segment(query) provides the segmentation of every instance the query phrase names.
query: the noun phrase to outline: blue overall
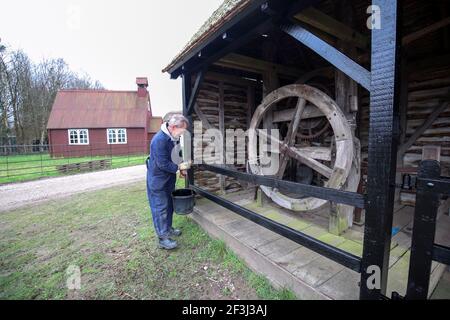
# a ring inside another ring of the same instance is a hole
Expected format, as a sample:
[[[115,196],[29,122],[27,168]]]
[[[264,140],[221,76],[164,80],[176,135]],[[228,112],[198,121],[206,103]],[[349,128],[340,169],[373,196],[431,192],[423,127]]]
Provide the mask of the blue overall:
[[[160,130],[153,138],[150,145],[150,155],[146,162],[147,168],[147,194],[152,214],[153,222],[157,235],[161,238],[167,238],[172,227],[173,207],[171,192],[175,190],[176,177],[176,173],[178,169],[178,165],[171,161],[171,154],[176,142],[171,139],[167,134]]]

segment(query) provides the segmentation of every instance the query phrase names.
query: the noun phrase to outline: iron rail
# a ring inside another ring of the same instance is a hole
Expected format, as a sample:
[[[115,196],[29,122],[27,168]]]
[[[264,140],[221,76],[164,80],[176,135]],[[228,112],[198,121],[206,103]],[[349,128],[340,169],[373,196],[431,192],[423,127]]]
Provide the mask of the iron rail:
[[[357,272],[360,272],[361,266],[361,260],[359,257],[323,242],[314,238],[289,227],[267,218],[246,208],[245,208],[191,184],[190,188],[200,195],[258,224],[313,251],[326,257],[340,264]]]
[[[224,175],[255,184],[277,188],[277,189],[296,193],[331,201],[335,203],[340,203],[360,208],[365,208],[365,199],[363,195],[353,192],[339,190],[331,188],[315,186],[311,185],[288,181],[283,180],[276,178],[250,174],[227,168],[223,166],[201,164],[195,166],[199,169],[213,172]]]

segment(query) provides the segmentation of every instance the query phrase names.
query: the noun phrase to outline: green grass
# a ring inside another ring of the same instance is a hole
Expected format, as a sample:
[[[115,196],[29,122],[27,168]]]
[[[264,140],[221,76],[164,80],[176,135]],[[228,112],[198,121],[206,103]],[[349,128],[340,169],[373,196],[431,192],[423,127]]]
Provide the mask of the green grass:
[[[222,252],[223,260],[223,264],[231,270],[236,274],[240,274],[244,276],[247,282],[255,289],[257,294],[259,298],[270,300],[291,300],[296,299],[295,294],[291,291],[287,289],[275,290],[270,283],[264,276],[257,274],[253,272],[246,266],[244,262],[237,257],[233,252],[226,247],[225,243],[221,242],[218,240],[214,240],[219,246],[218,251]]]
[[[58,176],[61,175],[57,170],[56,166],[58,165],[82,162],[93,160],[106,159],[112,158],[111,167],[116,168],[128,166],[144,164],[147,155],[142,155],[108,156],[76,157],[65,158],[61,157],[57,158],[51,158],[49,154],[39,154],[35,155],[26,155],[0,156],[0,184],[14,182],[25,181],[37,179],[44,177]]]
[[[170,252],[158,249],[147,201],[144,182],[74,196],[2,213],[0,225],[0,299],[192,299],[294,299],[295,297],[289,290],[275,290],[265,278],[253,272],[221,241],[212,239],[188,217],[175,215],[173,224],[184,232],[179,239],[179,248]],[[78,266],[81,271],[81,290],[67,290],[67,268],[72,265]]]

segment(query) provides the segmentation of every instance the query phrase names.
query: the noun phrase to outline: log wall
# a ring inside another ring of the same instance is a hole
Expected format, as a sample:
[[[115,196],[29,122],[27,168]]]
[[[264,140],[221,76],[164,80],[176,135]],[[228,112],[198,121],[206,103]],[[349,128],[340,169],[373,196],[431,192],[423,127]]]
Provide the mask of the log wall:
[[[241,129],[245,132],[248,127],[252,105],[252,98],[254,87],[242,84],[238,84],[231,79],[224,79],[222,80],[206,78],[200,88],[197,100],[197,104],[198,108],[205,117],[211,126],[223,133],[228,129]],[[228,192],[241,190],[244,186],[233,178],[227,177],[223,177],[224,181],[220,181],[220,176],[209,172],[195,171],[195,180],[197,184],[212,192]],[[202,148],[195,148],[194,158],[197,163],[203,155],[199,150],[204,150],[208,143],[209,135],[205,134],[207,127],[203,122],[203,130],[204,138]],[[223,130],[220,124],[220,116],[219,107],[223,104]],[[236,163],[231,166],[241,171],[245,171],[245,165]],[[193,117],[193,121],[200,121],[198,114],[194,112]],[[234,154],[234,158],[238,157],[238,149],[235,143]],[[209,159],[219,160],[218,156]],[[208,160],[203,156],[203,161]]]
[[[407,123],[405,140],[408,140],[415,132],[428,118],[434,111],[444,103],[450,102],[450,63],[422,68],[415,68],[413,64],[408,65],[408,72],[407,115]],[[407,149],[403,157],[403,166],[407,167],[417,167],[422,157],[422,147],[425,145],[435,145],[441,147],[441,155],[442,173],[446,175],[450,173],[450,105],[448,105],[426,131],[415,141],[411,147]],[[361,97],[361,122],[359,126],[362,146],[362,153],[363,161],[367,162],[369,111],[369,96],[366,94]],[[402,166],[401,161],[398,166]]]

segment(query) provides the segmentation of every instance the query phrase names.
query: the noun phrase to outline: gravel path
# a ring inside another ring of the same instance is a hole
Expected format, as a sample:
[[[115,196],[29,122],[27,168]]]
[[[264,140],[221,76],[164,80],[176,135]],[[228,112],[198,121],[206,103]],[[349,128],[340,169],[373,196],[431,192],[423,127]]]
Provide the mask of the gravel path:
[[[0,212],[15,209],[26,205],[43,201],[72,195],[73,194],[94,190],[141,181],[145,181],[146,173],[146,169],[144,165],[86,173],[68,176],[44,179],[27,182],[10,184],[0,186]]]

